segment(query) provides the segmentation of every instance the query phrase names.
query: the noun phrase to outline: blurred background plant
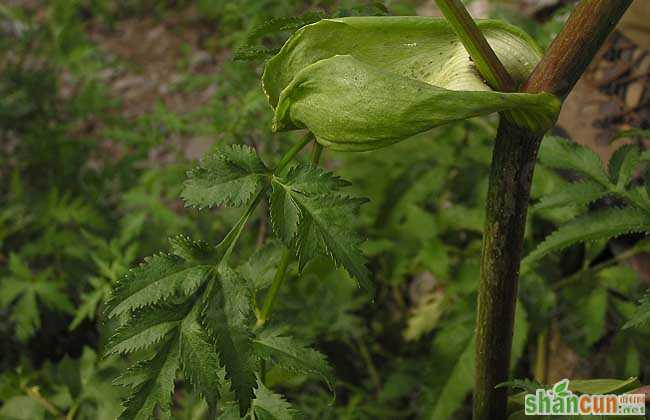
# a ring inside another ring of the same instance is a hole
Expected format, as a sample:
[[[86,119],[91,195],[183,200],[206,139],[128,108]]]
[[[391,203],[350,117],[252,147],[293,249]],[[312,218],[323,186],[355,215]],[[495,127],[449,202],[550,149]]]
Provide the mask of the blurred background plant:
[[[272,162],[298,138],[298,133],[271,134],[271,113],[258,82],[264,56],[276,51],[291,30],[323,16],[437,14],[433,0],[394,0],[385,2],[278,0],[220,1],[87,0],[9,1],[0,5],[0,417],[8,419],[115,419],[123,391],[110,383],[127,364],[119,357],[101,359],[107,326],[101,315],[104,298],[123,272],[166,245],[164,238],[181,232],[211,241],[224,235],[237,218],[237,210],[219,209],[201,213],[184,207],[178,196],[187,170],[206,151],[220,144],[246,143]],[[294,267],[278,302],[276,323],[325,353],[336,372],[336,401],[319,379],[274,368],[267,373],[266,386],[281,391],[305,418],[340,419],[468,418],[473,377],[473,331],[484,203],[496,118],[484,118],[443,127],[388,149],[360,154],[325,153],[324,165],[352,182],[359,195],[371,198],[357,219],[378,291],[372,303],[343,272],[324,260],[315,260],[300,276]],[[546,256],[523,273],[515,333],[513,377],[532,377],[544,384],[566,377],[650,377],[648,308],[635,305],[650,283],[649,244],[638,234],[589,242]],[[615,35],[563,112],[559,132],[593,148],[605,162],[624,141],[626,151],[613,156],[608,173],[628,179],[577,203],[565,196],[573,181],[591,179],[582,172],[552,165],[553,141],[543,150],[534,181],[535,204],[529,218],[528,251],[554,230],[581,214],[629,204],[623,190],[645,185],[645,143],[650,125],[648,77],[650,58],[636,25]],[[467,1],[474,15],[501,17],[524,28],[545,47],[561,27],[571,1],[542,0],[519,2]],[[234,256],[241,273],[256,282],[269,282],[280,259],[277,246],[260,247],[269,232],[268,220],[257,214]],[[174,394],[174,418],[205,419],[206,406],[181,377]],[[594,107],[586,121],[582,111]]]

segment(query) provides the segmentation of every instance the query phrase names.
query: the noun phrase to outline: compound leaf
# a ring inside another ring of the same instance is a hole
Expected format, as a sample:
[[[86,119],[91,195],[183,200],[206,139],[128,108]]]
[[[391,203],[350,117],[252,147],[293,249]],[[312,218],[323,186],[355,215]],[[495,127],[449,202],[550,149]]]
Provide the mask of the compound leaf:
[[[270,208],[272,224],[275,232],[287,245],[296,249],[301,269],[310,260],[318,255],[325,255],[332,259],[337,265],[341,266],[365,288],[370,291],[374,290],[359,246],[361,241],[351,228],[353,215],[357,213],[358,207],[367,200],[348,197],[336,192],[337,188],[344,185],[344,181],[317,168],[296,167],[285,177],[274,177],[272,183],[271,204]]]
[[[250,289],[242,277],[228,267],[220,266],[218,277],[211,282],[203,310],[201,322],[214,341],[218,350],[221,363],[225,368],[227,375],[239,404],[241,414],[246,413],[250,406],[256,381],[255,372],[255,361],[252,349],[252,339],[248,326],[252,314]]]
[[[191,314],[181,322],[179,341],[181,366],[183,372],[196,391],[205,398],[209,406],[212,411],[216,410],[217,400],[219,396],[219,389],[220,385],[217,373],[220,367],[215,347],[210,338],[202,326],[201,326],[197,317],[199,305],[196,305]]]
[[[171,419],[171,413],[170,409],[176,373],[179,368],[179,351],[178,338],[174,337],[165,342],[162,347],[153,358],[142,364],[137,371],[139,375],[137,389],[124,403],[125,408],[119,418],[121,420],[148,420],[154,417],[154,411],[158,406],[160,413],[160,418]],[[128,382],[128,378],[123,381]]]
[[[130,271],[118,281],[108,302],[107,317],[113,317],[158,303],[167,299],[176,294],[188,296],[194,293],[206,280],[209,276],[211,266],[189,262],[176,255],[160,254],[145,259],[145,263]]]
[[[608,167],[611,179],[613,183],[622,188],[626,186],[631,180],[635,170],[640,160],[640,153],[638,147],[635,145],[628,144],[617,149],[610,159]]]
[[[187,205],[199,208],[210,207],[217,205],[237,207],[241,206],[249,201],[253,195],[261,189],[267,177],[268,170],[251,147],[239,145],[230,145],[222,148],[215,152],[204,157],[199,166],[189,171],[181,196]]]
[[[293,338],[279,335],[272,331],[266,334],[262,334],[253,341],[255,353],[263,359],[274,362],[283,368],[294,372],[311,375],[319,375],[328,385],[332,390],[334,379],[333,372],[324,355],[314,349],[307,347],[302,343]]]
[[[177,329],[183,320],[187,315],[191,307],[188,303],[183,305],[166,305],[144,309],[138,312],[134,315],[123,325],[117,328],[116,332],[109,340],[107,348],[107,354],[125,354],[144,349],[152,346],[160,342],[167,337],[173,332],[177,333]]]
[[[585,181],[573,183],[563,186],[558,191],[543,196],[540,201],[534,208],[536,210],[543,210],[551,208],[570,206],[579,206],[586,205],[602,197],[607,194],[607,190],[601,185],[592,181]]]
[[[522,265],[530,265],[552,252],[558,251],[576,243],[592,240],[605,239],[633,232],[650,231],[650,215],[643,211],[632,208],[615,208],[588,213],[577,218],[562,226],[550,235],[533,251],[522,261]]]
[[[631,319],[627,321],[623,328],[625,329],[640,326],[646,323],[650,322],[650,291],[648,291],[639,302],[639,305]]]
[[[603,167],[601,159],[591,150],[567,139],[553,136],[546,136],[543,141],[540,148],[539,157],[540,162],[549,167],[574,171],[586,176],[602,185],[606,186],[610,185],[609,178]]]
[[[287,401],[281,396],[272,392],[261,383],[259,383],[255,393],[255,399],[253,403],[254,418],[261,420],[288,420],[295,419],[297,413]]]

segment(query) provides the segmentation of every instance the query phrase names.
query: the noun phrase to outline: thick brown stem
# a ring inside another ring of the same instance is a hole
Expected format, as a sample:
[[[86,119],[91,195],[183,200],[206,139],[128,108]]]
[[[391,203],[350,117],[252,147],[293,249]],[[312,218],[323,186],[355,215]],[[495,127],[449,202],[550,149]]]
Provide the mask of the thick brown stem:
[[[506,420],[507,393],[505,389],[494,387],[508,379],[518,279],[531,181],[537,154],[543,133],[535,133],[515,126],[506,119],[502,118],[495,145],[489,183],[478,301],[476,348],[476,380],[474,398],[474,420]],[[549,92],[563,98],[569,93],[633,0],[583,0],[575,9],[561,32],[550,46],[548,51],[523,88],[527,92]]]
[[[518,278],[531,181],[541,135],[516,127],[507,118],[502,118],[497,135],[491,168],[484,235],[478,303],[476,339],[476,382],[474,396],[474,420],[504,420],[506,416],[507,388],[495,389],[497,385],[508,380]]]

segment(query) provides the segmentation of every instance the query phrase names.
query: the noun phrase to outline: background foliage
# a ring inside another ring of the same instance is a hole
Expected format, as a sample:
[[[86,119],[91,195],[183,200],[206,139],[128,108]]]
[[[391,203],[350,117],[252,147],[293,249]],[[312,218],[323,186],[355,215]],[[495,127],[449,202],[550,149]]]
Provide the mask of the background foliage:
[[[258,84],[264,57],[278,48],[291,30],[323,16],[416,13],[422,1],[363,3],[348,1],[265,0],[176,2],[85,0],[55,0],[34,6],[0,5],[0,302],[0,417],[10,419],[110,419],[118,415],[125,390],[112,382],[129,364],[129,356],[103,356],[114,321],[103,316],[106,299],[117,281],[147,256],[169,247],[165,238],[181,234],[211,242],[223,236],[239,217],[236,209],[216,208],[201,212],[184,206],[180,198],[187,172],[205,150],[237,143],[253,147],[265,163],[275,163],[300,134],[271,134],[271,111]],[[473,334],[483,212],[495,119],[489,118],[448,125],[387,149],[361,154],[325,153],[324,166],[352,183],[345,193],[368,198],[353,224],[366,241],[362,246],[376,289],[374,299],[327,259],[315,258],[301,272],[293,262],[272,319],[279,337],[288,332],[298,341],[287,346],[295,350],[308,343],[326,356],[334,373],[319,368],[310,373],[271,366],[255,396],[261,409],[318,419],[467,418],[473,371]],[[622,146],[606,167],[590,151],[553,137],[544,143],[536,173],[526,249],[532,251],[523,269],[514,345],[513,378],[532,378],[547,384],[566,375],[648,379],[648,297],[637,307],[647,285],[625,260],[648,251],[649,245],[638,233],[609,240],[616,234],[648,230],[650,203],[644,181],[646,154],[640,146]],[[260,291],[270,286],[283,246],[270,238],[271,227],[265,211],[255,213],[231,260],[237,271]],[[151,27],[169,26],[176,39],[164,53],[172,63],[133,63],[111,50],[110,37],[126,31],[140,19]],[[174,419],[204,419],[209,409],[187,378],[180,376],[172,397]],[[562,22],[562,9],[542,26],[498,7],[492,12],[523,26],[545,46]],[[149,93],[128,95],[149,78],[155,85]],[[161,66],[175,77],[152,73],[152,66]],[[571,245],[577,239],[590,239],[585,244]],[[220,394],[232,399],[226,387]]]

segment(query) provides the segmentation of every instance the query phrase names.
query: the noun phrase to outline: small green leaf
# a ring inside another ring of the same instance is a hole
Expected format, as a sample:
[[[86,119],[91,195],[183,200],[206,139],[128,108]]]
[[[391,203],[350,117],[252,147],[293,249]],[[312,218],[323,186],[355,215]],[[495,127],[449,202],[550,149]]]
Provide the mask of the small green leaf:
[[[254,150],[247,146],[234,145],[221,148],[215,152],[204,157],[199,166],[188,172],[188,178],[184,186],[181,196],[188,206],[200,208],[222,205],[234,207],[239,207],[250,201],[254,194],[261,190],[267,178],[269,172]]]
[[[590,240],[596,240],[604,238],[609,238],[632,232],[641,232],[650,231],[650,215],[640,210],[629,208],[615,208],[591,212],[579,217],[562,226],[550,235],[532,252],[522,261],[522,266],[531,265],[548,254],[565,248],[573,244]]]
[[[563,186],[557,191],[543,196],[538,204],[534,206],[534,210],[545,210],[551,208],[570,206],[581,206],[586,205],[604,196],[607,192],[606,188],[595,182],[587,181],[570,184]]]
[[[172,249],[172,253],[182,258],[186,261],[202,264],[216,263],[217,259],[216,249],[205,242],[195,240],[183,235],[179,235],[169,239]]]
[[[211,341],[208,335],[200,324],[197,317],[200,306],[196,305],[191,314],[182,321],[179,339],[181,367],[183,372],[196,391],[205,398],[209,406],[212,411],[216,410],[216,406],[219,395],[219,389],[220,385],[217,373],[220,367],[215,346]]]
[[[609,164],[609,171],[612,182],[620,188],[624,188],[631,180],[635,170],[640,160],[640,153],[638,147],[634,145],[625,145],[617,149],[610,159]]]
[[[159,303],[177,294],[184,296],[189,296],[199,289],[209,276],[212,267],[208,265],[200,265],[188,262],[175,255],[160,254],[145,259],[145,263],[129,272],[117,282],[108,304],[107,317],[115,317],[122,314]]]
[[[308,169],[300,166],[291,170],[286,177],[273,177],[270,212],[274,231],[288,246],[297,250],[300,268],[304,267],[307,262],[318,255],[328,256],[338,265],[342,267],[366,289],[372,291],[373,286],[370,280],[364,257],[359,247],[361,241],[350,227],[354,216],[358,211],[359,206],[367,200],[348,197],[336,192],[336,189],[348,184],[338,178],[317,168]]]
[[[646,293],[640,301],[638,306],[634,315],[631,319],[627,321],[623,328],[626,329],[640,326],[646,323],[650,322],[650,290],[646,292]]]
[[[247,34],[245,43],[237,48],[233,55],[235,60],[252,60],[262,58],[277,52],[270,49],[255,45],[256,41],[268,36],[287,31],[294,31],[305,25],[316,22],[325,17],[322,12],[310,12],[300,16],[294,17],[294,16],[275,18],[270,19],[262,24],[257,26]]]
[[[256,381],[255,374],[255,362],[252,346],[252,339],[249,326],[252,314],[250,289],[244,280],[233,270],[225,266],[220,266],[218,277],[211,282],[204,305],[201,323],[208,332],[214,341],[218,350],[221,363],[225,368],[233,390],[237,398],[239,404],[241,415],[244,415],[250,406]]]
[[[255,393],[255,399],[253,402],[253,406],[254,418],[261,420],[291,420],[297,418],[297,413],[285,399],[281,396],[272,392],[261,383],[259,383]]]
[[[334,377],[333,372],[324,355],[313,349],[307,347],[300,342],[292,338],[278,335],[277,332],[270,331],[260,336],[253,340],[255,353],[263,359],[272,361],[285,369],[295,372],[312,375],[319,375],[333,390]]]
[[[181,305],[167,305],[145,309],[141,310],[135,314],[123,325],[117,328],[116,332],[110,339],[107,346],[106,354],[125,354],[144,349],[153,346],[175,332],[189,312],[191,306],[187,304]]]
[[[179,345],[176,337],[167,341],[152,359],[143,365],[143,369],[139,370],[140,374],[147,372],[140,379],[141,383],[134,394],[126,400],[124,404],[125,408],[119,418],[121,420],[148,420],[154,417],[154,411],[158,406],[161,419],[171,419],[171,413],[170,409],[176,373],[179,368]]]
[[[602,185],[606,186],[610,185],[609,178],[603,167],[601,159],[591,150],[567,139],[553,136],[546,136],[542,142],[539,153],[539,161],[549,167],[575,171],[587,176]]]

